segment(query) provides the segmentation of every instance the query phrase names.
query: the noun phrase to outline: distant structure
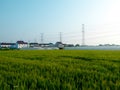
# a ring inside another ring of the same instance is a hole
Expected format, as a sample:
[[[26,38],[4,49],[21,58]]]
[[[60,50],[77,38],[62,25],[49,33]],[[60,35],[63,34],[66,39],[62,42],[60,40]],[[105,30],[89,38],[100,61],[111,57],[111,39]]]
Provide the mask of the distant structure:
[[[44,35],[45,34],[41,33],[41,43],[44,43],[43,37]]]
[[[11,48],[12,49],[17,48],[16,45],[16,43],[6,43],[2,42],[4,43],[0,43],[0,48]]]
[[[4,48],[11,49],[15,49],[28,48],[29,46],[27,42],[22,41],[18,41],[15,43],[8,43],[4,42],[0,43],[0,50],[1,48],[4,49]]]
[[[17,41],[16,43],[17,47],[17,48],[21,49],[19,48],[28,48],[28,43],[23,41]]]
[[[85,29],[84,31],[85,27],[84,29],[84,24],[82,24],[82,46],[85,46]]]
[[[56,42],[55,46],[59,48],[60,49],[64,49],[64,46],[62,42]]]
[[[62,42],[62,33],[60,31],[60,42]]]

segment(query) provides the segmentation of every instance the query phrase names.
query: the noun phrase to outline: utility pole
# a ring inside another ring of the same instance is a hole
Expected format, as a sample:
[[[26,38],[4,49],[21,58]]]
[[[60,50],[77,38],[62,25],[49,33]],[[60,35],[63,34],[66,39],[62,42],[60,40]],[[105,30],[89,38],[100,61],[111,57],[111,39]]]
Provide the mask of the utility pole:
[[[44,41],[43,38],[44,34],[42,32],[41,35],[41,43],[45,42]]]
[[[62,42],[62,33],[60,31],[60,42]]]
[[[85,27],[84,29],[84,24],[82,24],[82,46],[85,46],[85,29],[84,31]]]
[[[35,37],[34,42],[37,43],[37,39]]]

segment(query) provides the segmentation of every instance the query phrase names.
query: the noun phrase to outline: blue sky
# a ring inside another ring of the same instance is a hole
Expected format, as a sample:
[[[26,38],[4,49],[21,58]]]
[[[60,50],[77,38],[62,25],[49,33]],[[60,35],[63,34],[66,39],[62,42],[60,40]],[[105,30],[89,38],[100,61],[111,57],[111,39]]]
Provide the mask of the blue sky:
[[[108,43],[112,44],[112,43],[116,44],[120,44],[120,1],[118,0],[0,0],[0,42],[14,42],[18,40],[21,40],[33,42],[35,41],[40,42],[41,38],[41,33],[44,33],[44,42],[51,42],[56,43],[54,42],[59,41],[59,32],[62,32],[62,39],[64,43],[72,43],[76,44],[77,43],[81,44],[82,42],[82,32],[81,34],[82,28],[82,24],[85,24],[85,43],[89,45],[103,44]]]

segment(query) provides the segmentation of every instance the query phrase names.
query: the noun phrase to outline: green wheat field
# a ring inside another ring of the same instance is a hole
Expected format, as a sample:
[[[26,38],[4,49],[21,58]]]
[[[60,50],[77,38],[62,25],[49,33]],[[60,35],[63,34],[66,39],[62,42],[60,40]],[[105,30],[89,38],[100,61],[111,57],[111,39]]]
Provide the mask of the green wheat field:
[[[97,50],[37,50],[33,51],[27,50],[29,51],[19,50],[10,50],[8,51],[0,51],[0,90],[120,90],[120,51],[116,50],[117,51]]]

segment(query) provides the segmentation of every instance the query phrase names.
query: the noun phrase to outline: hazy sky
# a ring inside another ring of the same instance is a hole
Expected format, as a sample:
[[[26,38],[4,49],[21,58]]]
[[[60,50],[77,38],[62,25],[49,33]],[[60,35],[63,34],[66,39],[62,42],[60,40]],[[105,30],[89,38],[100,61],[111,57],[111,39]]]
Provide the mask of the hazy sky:
[[[85,43],[89,45],[103,44],[108,43],[112,44],[112,43],[116,44],[120,44],[120,0],[0,0],[0,42],[14,42],[18,40],[31,41],[35,41],[40,42],[41,38],[41,33],[44,33],[44,42],[51,42],[56,43],[54,42],[59,41],[59,32],[62,32],[62,39],[64,43],[72,43],[76,44],[77,43],[81,44],[82,36],[82,24],[85,24]]]

